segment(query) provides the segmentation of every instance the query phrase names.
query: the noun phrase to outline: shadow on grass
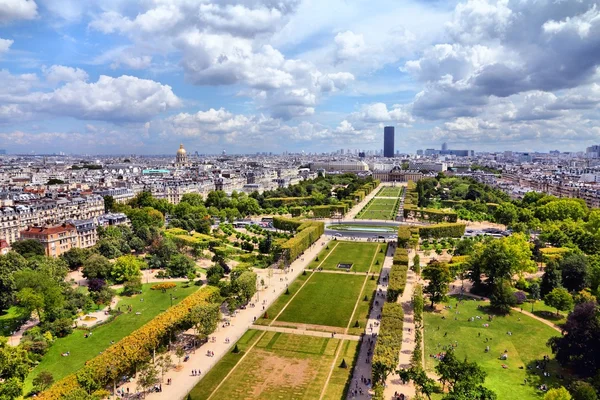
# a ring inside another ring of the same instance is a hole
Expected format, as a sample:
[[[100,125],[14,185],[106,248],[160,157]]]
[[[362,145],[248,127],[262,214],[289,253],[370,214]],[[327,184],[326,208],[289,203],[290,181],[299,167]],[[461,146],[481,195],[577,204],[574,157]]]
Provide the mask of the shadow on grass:
[[[565,317],[562,315],[557,315],[556,313],[548,311],[537,310],[532,313],[538,317],[551,321],[555,322],[564,320]]]
[[[547,389],[557,388],[561,386],[568,387],[570,380],[571,382],[572,377],[562,375],[565,371],[560,366],[556,360],[553,359],[546,363],[546,369],[543,368],[544,364],[543,360],[535,360],[530,362],[526,367],[527,381],[522,383],[524,385],[528,385],[540,393],[544,392],[539,388],[543,385],[546,385]],[[544,371],[548,372],[551,376],[544,376]]]

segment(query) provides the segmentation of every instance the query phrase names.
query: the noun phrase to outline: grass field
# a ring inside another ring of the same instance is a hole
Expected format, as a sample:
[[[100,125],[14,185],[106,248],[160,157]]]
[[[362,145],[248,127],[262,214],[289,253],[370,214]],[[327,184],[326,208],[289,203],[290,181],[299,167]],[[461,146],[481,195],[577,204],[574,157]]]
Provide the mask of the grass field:
[[[402,193],[403,187],[383,187],[376,195],[375,197],[400,197]]]
[[[319,267],[325,270],[346,271],[346,270],[338,268],[338,264],[343,263],[351,263],[353,267],[348,271],[355,272],[368,272],[372,264],[376,264],[374,257],[379,254],[379,250],[383,250],[381,254],[384,258],[385,246],[377,243],[333,241],[328,244],[329,249],[324,248],[314,260],[310,262],[307,268],[312,269]],[[379,265],[373,265],[373,267],[378,267],[379,271],[382,266],[382,259],[379,259]],[[378,268],[373,268],[376,273]]]
[[[314,273],[303,288],[289,304],[277,320],[287,322],[338,327],[345,328],[349,322],[355,305],[359,297],[362,285],[365,279],[365,275],[348,275],[324,273]]]
[[[335,361],[335,367],[323,397],[328,400],[341,399],[350,376],[351,368],[343,369],[338,367],[343,357],[351,367],[357,348],[358,342],[342,341],[335,339],[248,330],[237,343],[239,354],[229,353],[211,369],[190,393],[192,400],[223,399],[262,399],[267,400],[290,399],[319,399],[330,370]],[[339,356],[334,361],[338,346],[342,346]]]
[[[129,313],[124,313],[120,315],[111,322],[94,329],[91,337],[84,338],[85,331],[75,329],[73,333],[63,338],[56,339],[37,367],[27,377],[24,385],[25,393],[32,389],[32,379],[42,371],[52,371],[55,381],[83,367],[86,361],[94,357],[111,345],[111,341],[117,341],[121,339],[148,322],[161,312],[170,307],[171,303],[170,295],[175,296],[173,304],[177,303],[192,293],[198,290],[198,286],[183,287],[181,282],[176,288],[163,293],[159,290],[150,290],[152,284],[144,284],[142,294],[131,297],[123,297],[117,305],[124,309],[131,304],[133,311]],[[60,355],[70,350],[70,356],[66,358]],[[140,315],[135,314],[140,311]],[[142,297],[144,301],[140,301]]]
[[[4,311],[0,312],[0,336],[4,336],[7,337],[20,328],[23,318],[20,314],[20,309],[14,306]]]
[[[541,360],[544,355],[553,355],[545,343],[550,337],[560,335],[558,332],[536,320],[518,312],[514,312],[508,316],[495,316],[492,321],[488,321],[487,303],[473,300],[464,300],[456,310],[456,299],[451,299],[452,310],[445,309],[434,313],[428,311],[424,312],[425,334],[425,363],[428,371],[433,371],[437,361],[429,355],[444,352],[443,346],[458,342],[455,352],[459,359],[466,357],[471,361],[475,361],[488,373],[485,385],[498,394],[498,400],[521,399],[542,399],[543,393],[536,388],[543,383],[551,387],[560,385],[555,377],[561,372],[558,365],[553,359],[549,365],[550,378],[542,377],[542,370],[535,368],[537,360]],[[498,358],[506,350],[508,350],[508,359],[503,361]],[[482,317],[469,323],[469,317]],[[486,354],[485,347],[490,345],[490,351]],[[508,365],[507,369],[502,369],[502,364]],[[489,322],[488,328],[482,326]],[[484,308],[478,309],[478,304]],[[508,335],[509,330],[513,335]],[[527,384],[523,383],[527,378]]]
[[[360,296],[360,300],[358,304],[357,308],[352,318],[351,325],[348,331],[348,334],[355,335],[359,335],[365,331],[366,324],[369,316],[370,305],[375,291],[377,287],[377,280],[373,280],[369,279],[366,283],[364,288]],[[355,321],[359,321],[359,326],[355,328]]]
[[[395,219],[396,214],[399,204],[399,199],[388,199],[374,198],[363,208],[355,218],[358,219],[385,220],[391,220]]]

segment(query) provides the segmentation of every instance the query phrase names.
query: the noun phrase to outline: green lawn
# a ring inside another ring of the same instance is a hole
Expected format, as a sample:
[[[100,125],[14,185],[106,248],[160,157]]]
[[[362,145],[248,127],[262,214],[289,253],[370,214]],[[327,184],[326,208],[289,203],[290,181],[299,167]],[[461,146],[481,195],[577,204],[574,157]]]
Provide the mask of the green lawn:
[[[120,315],[111,322],[94,329],[91,337],[84,338],[85,331],[76,329],[66,337],[57,339],[44,356],[41,362],[26,378],[24,388],[26,393],[32,389],[32,379],[42,371],[49,371],[53,374],[55,381],[83,367],[86,361],[94,357],[111,345],[111,340],[116,342],[148,322],[171,305],[170,294],[174,296],[173,304],[177,303],[192,293],[198,290],[198,286],[192,286],[185,288],[183,283],[178,283],[177,287],[164,293],[150,289],[153,284],[143,284],[143,294],[131,297],[123,297],[118,304],[124,311],[129,304],[134,310],[130,313],[124,313]],[[70,351],[70,357],[62,357],[61,354]],[[140,311],[140,315],[135,314]]]
[[[357,308],[352,318],[352,322],[348,334],[359,335],[365,331],[366,323],[368,319],[369,315],[370,305],[375,291],[377,287],[377,280],[372,280],[369,278],[366,283],[364,288],[360,296],[360,300]],[[359,327],[355,327],[355,321],[359,321]],[[365,302],[365,295],[368,298]]]
[[[550,387],[563,384],[555,378],[561,371],[554,359],[549,366],[550,378],[542,377],[542,370],[536,369],[536,360],[541,360],[544,355],[553,356],[546,343],[550,337],[559,335],[558,332],[536,320],[518,312],[513,312],[508,316],[496,316],[489,322],[486,311],[488,303],[469,299],[463,301],[456,310],[456,299],[452,299],[450,303],[454,309],[433,313],[428,311],[424,312],[425,334],[425,361],[427,370],[433,371],[437,361],[429,355],[444,352],[443,347],[457,342],[456,353],[459,359],[467,356],[469,360],[476,361],[487,373],[486,386],[497,393],[499,400],[518,399],[522,400],[543,398],[543,393],[535,388],[544,383]],[[508,350],[508,360],[503,361],[498,358],[506,350]],[[469,323],[469,317],[482,317]],[[490,345],[490,352],[486,353],[485,348]],[[506,364],[509,369],[503,369],[501,364]],[[477,305],[485,308],[478,311]],[[529,381],[524,385],[524,378]],[[489,323],[489,327],[482,326]],[[508,335],[509,330],[513,335]]]
[[[314,273],[276,321],[330,326],[345,328],[350,320],[355,304],[358,299],[365,276],[361,275],[349,275],[325,273]]]
[[[403,187],[383,187],[376,195],[375,197],[400,197],[402,193]]]
[[[399,204],[399,199],[388,199],[374,198],[363,208],[355,218],[358,219],[385,220],[391,220],[395,219],[396,214]]]
[[[19,314],[20,309],[14,306],[4,311],[0,312],[0,336],[4,336],[7,337],[20,328],[23,317]]]
[[[328,245],[329,249],[324,249],[308,266],[309,269],[319,267],[325,270],[346,271],[348,270],[338,268],[338,264],[343,263],[352,263],[351,272],[361,272],[365,273],[369,271],[372,263],[375,264],[374,258],[382,248],[385,253],[385,246],[377,243],[361,242],[351,242],[337,241],[337,243],[332,245],[333,241]],[[382,266],[382,260],[379,258],[379,265],[375,266],[380,270]],[[384,253],[380,253],[385,257]]]
[[[315,399],[319,398],[335,357],[339,345],[343,346],[340,356],[343,354],[349,367],[348,369],[335,368],[331,381],[326,390],[326,399],[341,399],[351,370],[352,359],[347,359],[354,356],[356,349],[356,343],[347,344],[337,339],[315,337],[249,330],[238,342],[239,354],[227,354],[196,386],[190,393],[193,400],[220,399],[263,399],[268,400],[291,399]],[[241,360],[242,356],[256,342],[256,346],[251,349],[249,354]],[[225,378],[230,371],[231,375]],[[222,382],[221,387],[216,388]]]
[[[300,275],[288,286],[289,294],[284,294],[280,295],[274,302],[266,311],[268,318],[264,318],[265,313],[262,318],[258,319],[254,324],[261,325],[269,325],[273,318],[275,318],[283,308],[289,301],[292,296],[297,292],[305,281],[310,277],[311,273],[306,272],[306,275]]]

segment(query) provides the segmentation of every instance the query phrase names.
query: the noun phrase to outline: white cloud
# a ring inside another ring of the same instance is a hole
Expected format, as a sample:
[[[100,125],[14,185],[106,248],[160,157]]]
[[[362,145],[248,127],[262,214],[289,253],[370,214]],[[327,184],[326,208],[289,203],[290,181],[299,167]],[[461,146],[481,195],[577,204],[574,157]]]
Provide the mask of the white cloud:
[[[19,20],[30,20],[37,17],[37,5],[34,0],[0,0],[0,24],[4,24]]]
[[[14,42],[13,40],[8,39],[4,39],[0,38],[0,55],[1,55],[6,52],[8,52],[11,46]]]
[[[45,76],[47,81],[54,84],[62,82],[85,81],[88,79],[88,74],[83,70],[79,68],[75,68],[59,65],[54,65],[48,68],[43,66],[42,70]]]
[[[595,3],[589,10],[583,14],[572,17],[567,17],[560,21],[550,20],[543,24],[542,28],[545,33],[553,35],[558,33],[572,31],[576,33],[579,37],[583,39],[587,38],[592,30],[598,31],[600,24],[600,11]]]
[[[374,103],[362,106],[360,111],[352,114],[353,119],[367,123],[373,123],[377,124],[382,123],[393,123],[405,127],[410,125],[414,120],[408,107],[403,105],[393,105],[390,110],[385,103]]]
[[[38,92],[27,95],[21,101],[36,111],[55,115],[66,116],[84,120],[101,120],[117,122],[138,121],[146,121],[160,113],[179,106],[181,102],[172,91],[170,86],[164,85],[157,82],[124,75],[117,78],[101,75],[96,83],[88,83],[81,81],[70,82],[49,93]]]
[[[339,32],[335,37],[334,41],[337,47],[336,52],[336,57],[338,61],[344,61],[350,59],[355,59],[361,56],[367,49],[365,43],[364,36],[361,34],[356,34],[351,31]]]

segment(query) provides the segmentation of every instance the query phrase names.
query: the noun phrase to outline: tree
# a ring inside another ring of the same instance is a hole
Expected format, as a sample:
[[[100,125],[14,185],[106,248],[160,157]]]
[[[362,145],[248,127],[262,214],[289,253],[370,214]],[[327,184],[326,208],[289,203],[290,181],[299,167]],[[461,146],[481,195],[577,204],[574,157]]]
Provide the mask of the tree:
[[[165,373],[171,368],[172,364],[173,364],[171,355],[167,352],[162,354],[157,358],[156,363],[156,364],[159,368],[159,369],[161,376],[161,383],[162,381]]]
[[[437,391],[438,387],[435,380],[431,378],[429,378],[423,369],[418,367],[413,367],[409,369],[403,369],[395,372],[399,375],[401,381],[405,384],[412,380],[417,391],[431,400],[431,395]]]
[[[176,352],[175,353],[178,359],[178,362],[180,366],[181,364],[181,360],[185,355],[185,350],[183,349],[184,348],[180,346],[176,348]]]
[[[136,236],[134,236],[129,242],[129,246],[134,250],[139,253],[143,251],[145,248],[145,242],[140,238]]]
[[[189,320],[196,330],[199,337],[201,338],[205,338],[216,330],[218,322],[220,318],[220,308],[218,304],[202,304],[195,307],[190,311]]]
[[[142,292],[142,288],[141,277],[133,277],[128,280],[126,280],[123,284],[123,294],[126,295],[130,295],[137,294]]]
[[[550,389],[544,396],[544,400],[571,400],[572,398],[568,390],[563,387],[559,387],[561,388]]]
[[[511,308],[515,306],[517,301],[512,288],[507,282],[499,282],[494,285],[492,290],[492,294],[490,297],[490,305],[495,309],[501,313],[506,314],[510,312]]]
[[[105,257],[101,255],[97,254],[93,254],[86,259],[83,265],[82,273],[88,280],[93,279],[101,279],[106,280],[112,278],[112,274],[113,264]]]
[[[578,292],[589,286],[589,280],[588,272],[589,268],[589,264],[587,259],[583,254],[573,253],[568,253],[558,263],[561,270],[562,284],[569,292]]]
[[[570,310],[573,306],[573,298],[567,290],[563,288],[555,288],[543,298],[546,304],[557,309],[557,315],[559,315],[559,311],[566,311]]]
[[[423,271],[423,278],[429,282],[424,289],[424,293],[429,294],[431,302],[431,306],[433,309],[434,304],[443,300],[448,290],[448,286],[452,279],[450,270],[447,264],[434,261],[425,267]]]
[[[172,256],[168,263],[167,271],[171,277],[186,277],[189,273],[195,274],[195,262],[189,257],[183,254],[178,253]]]
[[[589,302],[577,305],[569,315],[563,328],[564,334],[550,339],[548,343],[556,357],[557,361],[563,366],[572,368],[583,377],[588,377],[593,376],[600,370],[600,341],[597,340],[600,335],[600,312],[596,303]]]
[[[109,305],[116,294],[114,290],[107,286],[103,286],[100,290],[96,291],[90,291],[90,296],[96,305]]]
[[[224,277],[225,272],[223,268],[223,267],[218,264],[215,264],[215,265],[208,269],[206,273],[207,279],[208,284],[214,286],[218,285],[219,281]]]
[[[150,363],[146,363],[141,366],[138,374],[137,381],[138,386],[142,388],[144,392],[158,383],[158,372],[155,365]]]
[[[494,214],[496,221],[507,226],[511,226],[518,218],[518,211],[517,207],[512,204],[507,202],[508,203],[503,203],[498,206],[495,211]]]
[[[532,313],[533,311],[534,303],[541,299],[541,291],[539,283],[536,281],[537,282],[532,282],[529,287],[530,295],[532,302]]]
[[[113,280],[117,283],[122,283],[126,281],[133,281],[141,278],[141,269],[144,269],[146,267],[146,263],[138,258],[134,256],[130,255],[125,255],[127,256],[122,256],[117,259],[112,269],[111,274]]]
[[[18,398],[22,396],[22,384],[30,369],[30,361],[26,350],[21,346],[14,347],[8,344],[8,339],[0,336],[0,380],[2,383],[0,386],[0,399],[5,399],[10,400]]]
[[[105,210],[105,213],[108,213],[114,210],[115,208],[116,203],[114,197],[109,195],[107,195],[103,197]]]
[[[99,253],[103,256],[109,259],[114,259],[121,256],[122,253],[119,247],[119,241],[117,240],[105,238],[98,241],[96,246]]]
[[[42,371],[33,379],[33,383],[34,389],[35,391],[40,392],[45,390],[51,386],[54,382],[54,378],[51,372],[47,371]]]
[[[561,287],[562,285],[562,274],[558,265],[559,264],[555,261],[552,260],[547,263],[544,274],[541,281],[540,287],[540,291],[542,298],[556,288]]]
[[[23,385],[23,381],[16,378],[10,378],[2,382],[2,385],[0,385],[0,399],[5,400],[11,400],[21,398],[22,394]]]
[[[0,257],[0,310],[6,309],[13,305],[15,298],[16,288],[13,275],[14,272],[27,268],[27,260],[18,253],[12,251]]]
[[[413,258],[413,271],[418,275],[419,275],[421,271],[420,261],[420,257],[418,254],[414,254],[416,255]]]
[[[26,258],[30,258],[36,256],[45,256],[45,249],[43,245],[38,241],[31,239],[27,239],[12,243],[11,247],[13,251],[14,251]]]
[[[65,299],[61,288],[62,280],[62,273],[55,271],[51,271],[52,263],[48,263],[35,270],[28,268],[21,271],[17,271],[13,275],[16,287],[18,291],[17,298],[20,304],[30,313],[34,310],[38,315],[41,321],[54,321],[62,312],[65,305]]]
[[[243,271],[238,278],[232,281],[232,289],[239,297],[241,303],[244,304],[248,303],[252,297],[256,292],[256,288],[257,274],[253,272],[249,271]]]
[[[75,247],[69,250],[61,255],[61,257],[67,264],[70,270],[75,270],[81,267],[89,256],[89,250]]]
[[[570,388],[570,392],[574,400],[597,400],[598,396],[593,386],[587,382],[583,381],[576,381],[571,384]]]

